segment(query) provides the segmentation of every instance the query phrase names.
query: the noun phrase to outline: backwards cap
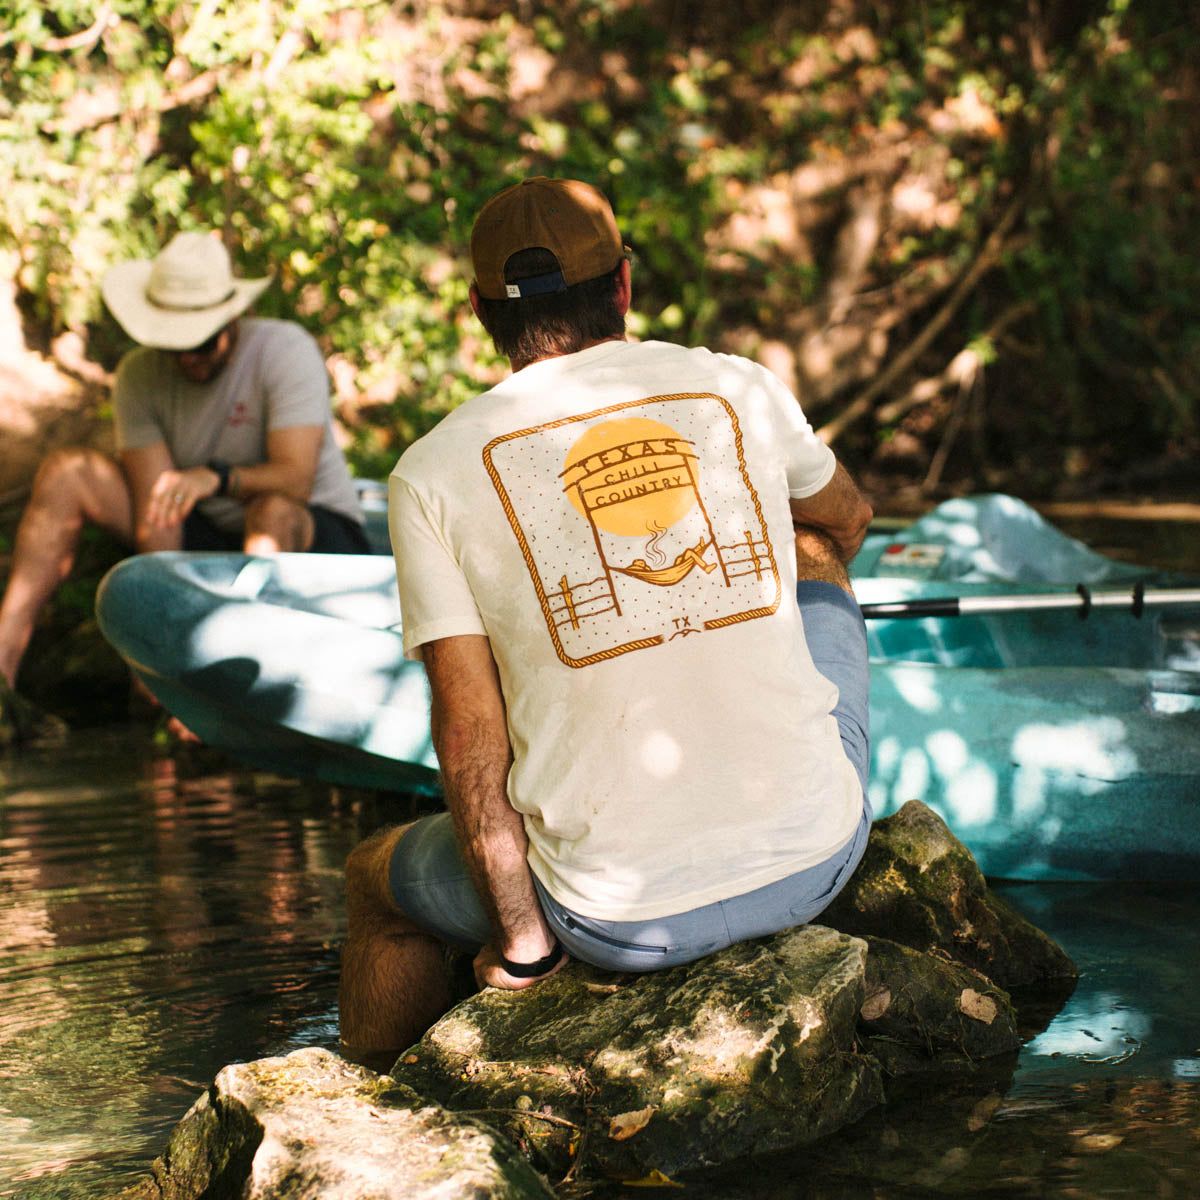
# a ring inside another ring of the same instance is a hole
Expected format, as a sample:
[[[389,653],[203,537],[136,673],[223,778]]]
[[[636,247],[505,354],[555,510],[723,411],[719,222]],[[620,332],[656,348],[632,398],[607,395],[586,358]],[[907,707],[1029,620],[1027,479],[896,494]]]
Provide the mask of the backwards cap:
[[[610,205],[600,192],[584,181],[532,177],[501,192],[486,204],[477,217],[471,236],[470,249],[478,292],[486,299],[514,299],[556,291],[614,270],[626,252]],[[528,279],[506,282],[505,265],[512,255],[531,248],[544,248],[554,255],[560,269]]]

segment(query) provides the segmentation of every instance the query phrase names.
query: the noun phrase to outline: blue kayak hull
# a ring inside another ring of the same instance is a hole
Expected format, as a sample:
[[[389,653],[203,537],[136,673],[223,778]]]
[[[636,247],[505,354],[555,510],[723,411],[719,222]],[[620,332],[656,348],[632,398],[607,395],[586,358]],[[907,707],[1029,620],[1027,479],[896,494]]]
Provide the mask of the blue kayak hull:
[[[348,785],[432,793],[439,791],[429,725],[429,690],[422,665],[403,659],[392,559],[382,556],[287,554],[263,557],[218,553],[151,553],[119,562],[102,581],[96,598],[101,631],[155,697],[203,741],[256,766],[292,776]]]
[[[1193,879],[1200,860],[1200,671],[1172,669],[1162,650],[1194,614],[1169,619],[1104,616],[1083,626],[1071,615],[870,622],[872,729],[870,794],[877,818],[919,798],[941,813],[990,876],[1023,879]],[[388,556],[276,555],[160,553],[129,558],[110,570],[97,595],[101,630],[155,696],[202,740],[264,770],[345,785],[436,794],[438,785],[429,728],[428,690],[422,667],[403,658],[393,567]],[[901,596],[1010,590],[991,560],[986,570],[951,564],[951,579],[926,578],[931,553],[909,555],[916,575],[879,566],[878,557],[910,537],[929,537],[929,527],[863,549],[871,574],[855,581],[860,600]],[[1134,569],[1093,556],[1093,581],[1127,578]]]
[[[872,762],[869,789],[876,816],[888,815],[910,799],[919,798],[939,812],[989,875],[1018,879],[1194,879],[1200,862],[1200,683],[1188,674],[1091,667],[965,668],[913,663],[872,664]]]

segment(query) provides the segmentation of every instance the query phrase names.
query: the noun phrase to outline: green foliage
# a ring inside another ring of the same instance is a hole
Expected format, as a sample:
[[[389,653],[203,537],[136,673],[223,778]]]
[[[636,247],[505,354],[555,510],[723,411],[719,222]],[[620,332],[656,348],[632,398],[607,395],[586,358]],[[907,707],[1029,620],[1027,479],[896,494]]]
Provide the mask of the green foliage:
[[[0,245],[20,251],[19,287],[51,333],[70,328],[89,336],[92,355],[111,366],[125,341],[98,302],[98,278],[113,260],[152,253],[179,227],[223,226],[244,272],[276,274],[259,310],[298,318],[316,334],[329,360],[358,471],[380,475],[407,443],[503,370],[468,310],[466,244],[474,212],[497,189],[530,173],[584,176],[608,193],[634,257],[636,335],[740,347],[799,338],[798,313],[826,299],[838,268],[835,252],[851,189],[873,179],[892,191],[884,229],[848,317],[890,331],[897,352],[919,325],[920,307],[877,313],[865,293],[936,295],[968,264],[1015,194],[1030,195],[1003,272],[992,277],[926,354],[932,372],[969,344],[1020,396],[1030,369],[987,329],[1013,303],[1033,302],[1019,333],[1041,389],[1051,380],[1077,440],[1139,423],[1162,438],[1194,427],[1200,365],[1194,258],[1198,208],[1183,166],[1197,126],[1184,107],[1198,32],[1170,7],[1097,0],[1037,23],[1027,10],[950,0],[852,5],[836,19],[755,0],[739,7],[706,1],[655,8],[627,0],[576,0],[508,6],[486,0],[345,5],[344,0],[109,0],[4,0],[0,5]],[[736,236],[755,196],[792,197],[791,226],[765,221]],[[926,187],[937,218],[905,217],[895,197]],[[1032,424],[1061,405],[1037,403],[1022,420]],[[829,403],[851,398],[853,383],[827,388]],[[1095,398],[1133,395],[1135,406]]]
[[[1165,80],[1175,80],[1200,49],[1200,31],[1187,22],[1155,28],[1152,19],[1120,0],[1112,0],[1107,12],[1083,32],[1074,54],[1061,56],[1038,96],[1051,153],[1042,165],[1042,185],[1029,211],[1030,240],[1012,259],[1009,278],[1018,294],[1034,299],[1043,320],[1040,354],[1066,396],[1072,434],[1080,440],[1143,434],[1146,426],[1168,438],[1195,431],[1200,365],[1196,352],[1200,327],[1194,247],[1198,228],[1194,189],[1187,183],[1187,147],[1196,130],[1182,119],[1182,96]]]

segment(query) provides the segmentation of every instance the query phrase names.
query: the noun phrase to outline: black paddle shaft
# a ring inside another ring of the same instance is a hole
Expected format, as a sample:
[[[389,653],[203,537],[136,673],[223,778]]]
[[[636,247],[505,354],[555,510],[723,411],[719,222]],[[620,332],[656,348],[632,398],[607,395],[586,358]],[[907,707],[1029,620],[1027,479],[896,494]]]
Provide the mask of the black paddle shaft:
[[[1146,606],[1175,605],[1200,605],[1200,588],[1151,589],[1138,582],[1128,591],[1094,591],[1082,583],[1073,592],[937,597],[868,603],[861,605],[864,618],[871,619],[946,617],[991,613],[1024,612],[1045,609],[1078,609],[1085,619],[1095,607],[1126,607],[1136,616],[1140,616]]]

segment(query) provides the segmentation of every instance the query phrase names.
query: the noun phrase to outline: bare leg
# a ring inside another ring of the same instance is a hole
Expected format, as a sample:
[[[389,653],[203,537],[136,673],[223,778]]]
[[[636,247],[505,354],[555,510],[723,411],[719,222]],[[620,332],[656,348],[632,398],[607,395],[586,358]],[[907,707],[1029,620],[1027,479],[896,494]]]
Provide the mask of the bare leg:
[[[305,551],[311,546],[314,534],[313,519],[307,508],[279,493],[267,493],[254,498],[246,505],[244,547],[247,553],[266,554],[281,551]]]
[[[794,542],[799,580],[811,580],[832,583],[853,595],[847,569],[831,539],[824,533],[812,527],[796,524],[794,528],[795,532]]]
[[[406,825],[372,835],[352,851],[346,863],[347,937],[342,954],[339,1005],[341,1041],[347,1055],[374,1066],[373,1058],[387,1067],[402,1050],[415,1043],[453,1003],[444,943],[415,926],[394,904],[387,875],[392,852],[401,835],[410,827]]]
[[[11,688],[43,605],[72,570],[84,521],[99,525],[126,542],[132,542],[131,500],[125,478],[117,464],[101,453],[84,447],[55,450],[42,462],[34,481],[31,497],[18,526],[9,581],[0,608],[0,675]]]

